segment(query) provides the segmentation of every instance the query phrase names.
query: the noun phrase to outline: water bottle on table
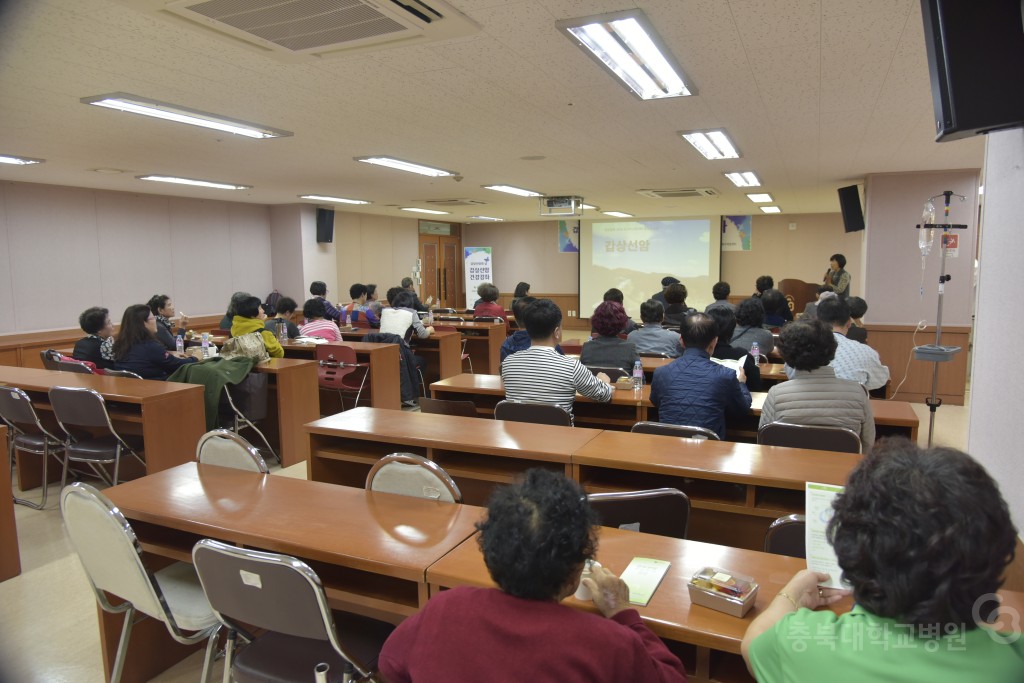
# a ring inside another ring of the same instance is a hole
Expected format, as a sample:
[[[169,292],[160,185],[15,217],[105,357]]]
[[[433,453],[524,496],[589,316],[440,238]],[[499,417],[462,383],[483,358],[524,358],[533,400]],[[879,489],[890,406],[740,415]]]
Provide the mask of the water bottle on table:
[[[634,364],[632,378],[633,388],[635,392],[639,392],[642,388],[644,384],[644,375],[642,363],[639,359]]]
[[[752,342],[750,349],[750,354],[754,361],[755,366],[760,365],[760,351],[758,342],[754,341],[756,342]]]
[[[281,319],[278,324],[277,329],[277,335],[279,342],[283,343],[287,341],[288,339],[287,320]]]
[[[210,347],[209,332],[202,332],[201,342],[202,354],[203,358],[208,358],[210,354]]]
[[[176,350],[179,353],[184,353],[184,340],[181,334],[177,335],[175,340]]]

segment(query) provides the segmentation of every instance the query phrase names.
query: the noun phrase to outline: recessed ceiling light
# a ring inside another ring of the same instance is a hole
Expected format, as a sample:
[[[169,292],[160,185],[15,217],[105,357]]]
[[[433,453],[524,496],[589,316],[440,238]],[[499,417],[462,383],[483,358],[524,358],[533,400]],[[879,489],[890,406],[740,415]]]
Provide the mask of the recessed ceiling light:
[[[477,216],[470,216],[469,218],[471,219],[487,221],[500,222],[504,221],[505,219],[494,217],[492,217],[479,215]]]
[[[746,172],[739,172],[725,173],[724,175],[737,187],[756,187],[762,184],[754,172],[748,171]]]
[[[0,155],[0,163],[15,165],[29,165],[33,164],[44,163],[45,159],[39,159],[24,157],[9,155]]]
[[[711,160],[740,158],[740,154],[723,130],[711,130],[709,131],[680,131],[679,134],[692,145],[706,158]]]
[[[580,208],[584,210],[599,210],[599,207],[583,203]]]
[[[213,181],[156,175],[143,175],[141,176],[136,176],[136,179],[204,187],[217,189],[238,190],[250,189],[254,186],[223,183]]]
[[[118,92],[98,96],[81,98],[82,103],[207,128],[258,139],[291,136],[291,132],[226,117],[125,93]]]
[[[427,214],[442,215],[447,215],[452,212],[441,211],[437,210],[425,209],[410,207],[400,207],[402,211],[407,211]]]
[[[604,211],[603,214],[610,216],[624,218],[633,217],[633,215],[627,213],[615,211]]]
[[[361,205],[371,204],[373,202],[362,200],[345,198],[319,195],[299,195],[299,198],[304,199],[337,203],[341,203]]]
[[[539,197],[543,194],[534,191],[507,185],[490,185],[486,186],[482,186],[483,188],[524,197]]]
[[[774,214],[781,213],[781,209],[776,206],[763,206],[759,207],[761,211],[767,214]]]
[[[774,201],[771,195],[767,193],[749,193],[746,195],[752,202],[759,203],[763,203],[770,202]]]
[[[353,159],[361,162],[432,177],[442,177],[459,175],[455,172],[449,171],[386,156],[369,156],[365,157],[354,157]]]
[[[620,80],[641,99],[648,100],[693,95],[696,91],[687,87],[683,73],[643,12],[638,9],[556,22],[556,27]]]

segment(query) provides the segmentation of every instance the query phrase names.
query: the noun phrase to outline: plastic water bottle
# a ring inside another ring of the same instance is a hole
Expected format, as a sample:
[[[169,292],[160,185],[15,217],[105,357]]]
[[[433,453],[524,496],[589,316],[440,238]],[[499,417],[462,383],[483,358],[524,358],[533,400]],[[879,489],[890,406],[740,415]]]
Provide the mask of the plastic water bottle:
[[[201,342],[202,354],[204,358],[209,358],[210,348],[209,332],[202,332]]]
[[[433,311],[432,309],[428,309],[427,316],[427,324],[428,326],[432,326],[434,321],[433,316]]]
[[[277,328],[277,335],[279,342],[283,343],[288,340],[288,336],[287,321],[283,319],[280,319]]]
[[[179,353],[183,353],[185,347],[183,338],[180,334],[176,336],[175,345],[176,343],[176,351]]]
[[[759,365],[760,361],[760,352],[759,345],[756,341],[751,344],[750,350],[750,354],[754,361],[755,365]]]
[[[634,363],[632,377],[633,389],[637,392],[641,390],[644,384],[644,375],[642,363],[639,359]]]

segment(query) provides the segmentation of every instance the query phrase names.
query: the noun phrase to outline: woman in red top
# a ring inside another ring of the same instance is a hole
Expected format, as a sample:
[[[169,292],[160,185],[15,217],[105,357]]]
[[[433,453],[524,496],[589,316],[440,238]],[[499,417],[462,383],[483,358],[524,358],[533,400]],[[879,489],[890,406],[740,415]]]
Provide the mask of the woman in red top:
[[[474,319],[483,316],[501,318],[505,323],[507,336],[509,332],[509,327],[505,311],[501,306],[496,303],[499,295],[499,290],[493,283],[484,283],[479,286],[477,291],[481,301],[475,305],[474,312]]]

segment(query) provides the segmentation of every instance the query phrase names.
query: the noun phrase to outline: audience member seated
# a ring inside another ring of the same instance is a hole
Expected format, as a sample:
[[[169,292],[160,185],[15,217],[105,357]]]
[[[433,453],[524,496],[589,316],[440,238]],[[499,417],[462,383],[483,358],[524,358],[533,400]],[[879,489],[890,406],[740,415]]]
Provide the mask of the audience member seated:
[[[113,325],[107,308],[91,307],[83,312],[79,318],[80,328],[88,335],[77,341],[74,347],[72,357],[77,360],[92,362],[97,368],[104,369],[112,368],[114,364],[113,347]]]
[[[428,338],[434,331],[434,327],[424,327],[414,307],[415,302],[413,293],[403,289],[391,302],[391,307],[382,311],[380,332],[384,334],[388,333],[398,335],[408,342],[414,332],[418,338]]]
[[[414,282],[411,277],[404,277],[401,282],[401,288],[409,292],[412,296],[412,304],[411,308],[415,311],[425,312],[429,310],[429,304],[433,297],[428,297],[428,302],[425,304],[421,302],[415,288]]]
[[[291,320],[292,316],[297,308],[296,302],[292,299],[288,297],[282,297],[276,301],[275,309],[276,313],[275,317],[265,321],[265,328],[276,336],[280,336],[279,326],[283,325],[286,327],[288,339],[293,339],[301,335],[299,329]]]
[[[237,306],[231,329],[232,338],[256,332],[260,333],[264,346],[271,358],[284,358],[284,351],[274,332],[265,328],[266,315],[258,297],[251,297],[247,300],[242,302]]]
[[[710,313],[712,309],[719,308],[727,308],[735,314],[736,306],[727,300],[731,293],[731,288],[728,282],[720,281],[713,286],[712,291],[714,301],[705,308],[705,313]]]
[[[820,320],[796,321],[783,328],[779,336],[778,347],[787,366],[793,369],[790,379],[770,388],[762,408],[759,427],[776,421],[794,424],[850,428],[860,436],[864,452],[871,447],[875,438],[875,425],[868,394],[863,386],[854,381],[838,377],[829,363],[833,358],[837,347],[836,339],[827,325]]]
[[[493,283],[486,282],[478,286],[477,292],[480,299],[474,308],[474,317],[487,316],[500,318],[506,324],[506,337],[509,333],[509,329],[506,312],[500,305],[496,303],[500,293],[497,287]]]
[[[165,380],[172,372],[182,365],[198,361],[193,357],[187,357],[174,351],[169,351],[156,339],[157,321],[149,306],[142,304],[128,306],[125,311],[113,350],[115,360],[114,369],[132,371],[145,379]]]
[[[846,335],[851,323],[849,303],[840,297],[836,297],[819,302],[817,313],[817,318],[831,327],[838,345],[834,360],[830,363],[838,377],[857,381],[869,390],[880,388],[888,382],[890,376],[889,369],[881,363],[878,353],[869,346],[849,339]]]
[[[233,294],[229,302],[229,305],[224,317],[222,319],[219,324],[219,329],[230,330],[235,313],[235,309],[238,302],[248,299],[252,295],[247,292],[238,291]]]
[[[376,315],[372,312],[367,304],[367,286],[360,283],[356,283],[351,286],[349,291],[352,301],[343,309],[342,320],[354,321],[365,318],[365,321],[372,325],[379,325],[379,320]]]
[[[679,284],[680,282],[678,279],[672,276],[667,276],[661,279],[662,290],[651,296],[652,299],[661,303],[666,310],[669,304],[665,297],[665,293],[668,287],[674,284]]]
[[[836,296],[836,294],[828,288],[824,287],[817,288],[816,301],[807,303],[804,310],[798,317],[803,320],[809,320],[816,319],[817,315],[817,303],[824,299]]]
[[[996,595],[1013,555],[1018,534],[997,484],[981,465],[965,453],[946,447],[922,449],[902,438],[882,440],[851,472],[844,491],[833,503],[827,533],[845,580],[852,585],[854,607],[843,615],[824,608],[840,598],[840,591],[817,586],[829,576],[804,570],[796,574],[749,626],[740,647],[750,670],[760,683],[786,683],[886,681],[892,683],[968,681],[972,683],[1001,683],[1024,680],[1024,644],[1016,611],[1003,621],[1003,630],[991,627],[1000,605]]]
[[[713,318],[703,313],[695,313],[684,318],[681,329],[684,350],[682,355],[670,364],[654,370],[650,400],[658,410],[658,421],[663,423],[703,427],[714,431],[721,439],[725,438],[725,419],[727,414],[739,416],[747,414],[751,405],[751,397],[745,383],[746,378],[741,369],[735,371],[710,360],[710,355],[718,341],[718,330]]]
[[[528,332],[525,328],[525,324],[523,316],[523,310],[538,299],[528,295],[518,299],[512,306],[513,315],[517,322],[518,328],[514,333],[505,340],[500,350],[500,360],[503,362],[508,356],[525,349],[530,348],[531,344]],[[555,345],[555,351],[563,356],[564,353],[559,345]]]
[[[788,322],[793,320],[792,312],[789,308],[788,302],[784,295],[777,289],[769,289],[762,293],[760,300],[763,306],[765,313],[765,319],[764,326],[768,328],[780,328]]]
[[[760,298],[763,294],[766,291],[774,288],[774,279],[768,275],[762,275],[756,279],[755,286],[755,293],[752,294],[753,297]]]
[[[866,343],[868,333],[866,329],[863,325],[862,319],[867,311],[867,305],[865,300],[860,297],[848,297],[847,302],[850,308],[851,320],[851,324],[846,336],[850,339],[862,343]]]
[[[393,287],[389,288],[386,294],[387,306],[393,306],[393,303],[398,295],[403,291],[404,291],[402,287]]]
[[[628,320],[628,316],[622,306],[614,301],[603,301],[595,310],[591,319],[592,326],[599,336],[589,340],[583,345],[579,361],[587,366],[614,367],[623,369],[627,373],[631,373],[635,362],[639,360],[635,343],[617,337]]]
[[[530,296],[530,284],[525,282],[519,282],[516,286],[512,300],[509,308],[514,312],[515,304],[520,298],[529,297]]]
[[[688,294],[686,287],[680,283],[676,283],[668,286],[665,292],[665,297],[668,304],[665,309],[664,324],[676,327],[680,326],[684,317],[696,312],[696,310],[686,305],[686,298]]]
[[[343,321],[343,313],[331,301],[326,298],[328,291],[325,283],[321,281],[313,281],[309,287],[309,291],[312,297],[323,302],[324,309],[324,313],[323,317],[328,320],[340,325]]]
[[[641,305],[641,319],[644,326],[629,333],[628,340],[634,344],[638,353],[660,353],[675,358],[682,353],[681,341],[678,333],[670,330],[666,330],[662,325],[664,318],[664,309],[662,304],[652,298]]]
[[[299,329],[300,335],[310,337],[320,337],[332,341],[342,341],[341,333],[336,323],[326,318],[324,299],[320,298],[311,298],[304,303],[303,314],[306,321]]]
[[[594,566],[591,578],[581,579],[592,594],[598,614],[565,605],[560,601],[576,592],[586,561],[594,559],[598,541],[597,516],[591,508],[581,487],[563,475],[536,468],[527,471],[521,482],[496,488],[488,505],[486,518],[478,523],[479,543],[488,572],[498,588],[457,587],[437,594],[417,613],[402,622],[385,643],[379,658],[380,673],[391,683],[452,683],[456,681],[523,682],[527,681],[609,683],[633,681],[648,683],[686,683],[684,665],[642,622],[636,609],[629,605],[629,588],[621,579],[599,565]]]
[[[185,334],[188,323],[188,316],[181,315],[179,322],[179,327],[175,330],[171,320],[175,314],[174,303],[168,295],[154,295],[147,304],[157,320],[157,339],[168,351],[176,351],[176,336]]]
[[[595,376],[579,360],[562,355],[555,348],[561,338],[561,311],[555,303],[547,299],[540,299],[525,307],[521,313],[531,342],[530,347],[507,357],[501,365],[501,373],[505,390],[505,398],[509,400],[542,402],[557,405],[571,414],[576,392],[598,401],[607,402],[612,398],[613,389],[606,374],[600,372]]]
[[[732,346],[730,342],[736,326],[736,319],[731,307],[713,307],[706,313],[714,319],[719,333],[717,343],[711,355],[712,358],[724,360],[742,360],[748,391],[762,391],[762,384],[760,369],[750,354],[741,348]]]
[[[764,309],[760,299],[755,297],[751,297],[741,302],[737,308],[736,317],[737,325],[731,341],[731,345],[749,352],[752,344],[757,341],[760,354],[769,354],[774,348],[774,338],[771,332],[764,328]]]
[[[374,302],[378,301],[377,288],[377,284],[369,283],[366,285],[367,289],[367,295],[366,302],[368,306]]]
[[[610,288],[603,294],[603,302],[613,302],[617,303],[624,308],[624,294],[619,288]],[[639,328],[627,313],[627,322],[623,329],[619,331],[619,334],[627,334]],[[597,331],[592,326],[592,334]]]

